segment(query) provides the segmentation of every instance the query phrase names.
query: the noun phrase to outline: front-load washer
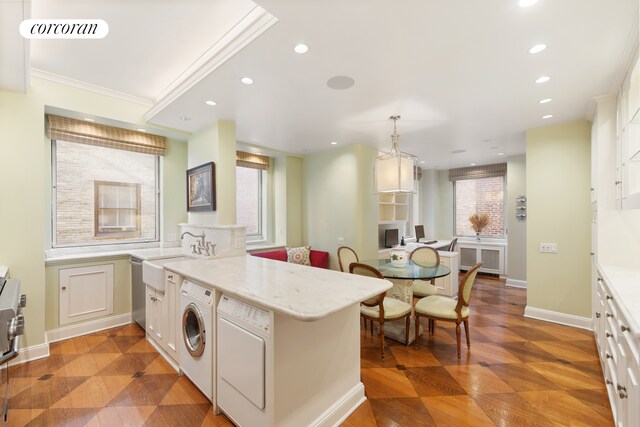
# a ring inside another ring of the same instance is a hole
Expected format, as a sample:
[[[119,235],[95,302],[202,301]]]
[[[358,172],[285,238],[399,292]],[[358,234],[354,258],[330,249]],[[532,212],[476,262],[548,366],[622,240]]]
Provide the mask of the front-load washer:
[[[214,292],[211,290],[189,281],[185,280],[181,287],[180,303],[182,345],[179,345],[180,351],[180,369],[208,399],[212,401],[212,390],[213,386],[212,351],[211,333],[213,326],[213,310]]]

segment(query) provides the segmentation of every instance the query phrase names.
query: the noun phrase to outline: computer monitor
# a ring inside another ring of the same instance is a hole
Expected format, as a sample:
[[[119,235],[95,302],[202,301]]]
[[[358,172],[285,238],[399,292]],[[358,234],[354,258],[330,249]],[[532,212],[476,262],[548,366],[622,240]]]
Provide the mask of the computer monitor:
[[[399,230],[397,229],[386,229],[385,232],[385,247],[388,248],[398,245],[399,241]]]

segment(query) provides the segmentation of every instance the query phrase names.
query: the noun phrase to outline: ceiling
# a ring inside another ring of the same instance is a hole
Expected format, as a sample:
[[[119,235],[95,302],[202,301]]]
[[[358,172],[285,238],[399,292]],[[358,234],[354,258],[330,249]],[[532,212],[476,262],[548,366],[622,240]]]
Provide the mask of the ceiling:
[[[219,119],[236,121],[238,141],[301,155],[357,143],[371,144],[387,150],[393,128],[389,115],[399,114],[400,149],[418,156],[422,167],[437,169],[498,162],[507,156],[524,153],[525,129],[588,118],[592,97],[615,91],[638,48],[638,0],[541,0],[527,8],[519,8],[517,0],[391,0],[258,0],[259,6],[248,0],[184,0],[126,1],[34,0],[30,2],[4,1],[0,6],[31,3],[31,18],[96,18],[109,22],[109,36],[100,40],[31,40],[30,45],[31,75],[65,81],[114,94],[150,106],[145,118],[150,124],[194,133]],[[327,87],[327,81],[334,76],[350,76],[355,82],[351,88],[338,90]],[[296,54],[292,48],[301,41],[310,47],[306,54]],[[533,55],[527,51],[538,42],[548,45],[543,52]],[[5,66],[1,68],[0,87],[7,82]],[[239,79],[249,75],[255,83],[244,86]],[[552,79],[539,85],[534,81],[545,74]],[[540,104],[542,98],[553,98],[550,103]],[[213,107],[205,104],[208,99],[218,103]]]

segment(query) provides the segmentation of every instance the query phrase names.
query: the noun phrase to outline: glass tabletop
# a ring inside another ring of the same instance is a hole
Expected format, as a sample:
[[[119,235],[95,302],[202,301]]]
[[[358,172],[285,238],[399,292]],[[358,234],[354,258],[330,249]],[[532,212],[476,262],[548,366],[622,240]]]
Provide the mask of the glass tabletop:
[[[428,280],[446,276],[450,274],[450,269],[446,266],[441,264],[436,267],[422,267],[409,260],[405,266],[401,267],[394,267],[389,259],[373,259],[371,260],[366,260],[361,262],[376,268],[380,271],[385,278],[406,279],[424,279]]]

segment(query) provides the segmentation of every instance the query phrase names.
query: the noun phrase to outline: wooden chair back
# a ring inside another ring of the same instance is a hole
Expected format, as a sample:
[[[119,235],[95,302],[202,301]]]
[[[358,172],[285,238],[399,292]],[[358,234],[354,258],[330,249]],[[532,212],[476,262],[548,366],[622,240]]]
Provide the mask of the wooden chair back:
[[[479,262],[466,272],[460,281],[459,285],[458,296],[458,302],[456,307],[456,311],[461,318],[461,311],[463,306],[468,307],[470,302],[471,291],[476,277],[479,269],[483,264],[483,262]]]
[[[350,264],[349,269],[349,273],[375,278],[384,279],[384,277],[380,271],[374,267],[369,265],[356,262]],[[384,318],[384,309],[383,304],[384,298],[386,293],[384,292],[376,296],[362,302],[363,305],[371,307],[376,305],[380,306],[381,318]]]
[[[342,246],[338,248],[337,254],[339,263],[340,270],[343,272],[350,272],[350,264],[356,262],[360,262],[357,253],[351,248],[346,246]]]
[[[423,267],[437,267],[440,263],[440,257],[438,251],[430,247],[425,246],[419,247],[412,252],[410,256],[410,260],[416,264]]]

